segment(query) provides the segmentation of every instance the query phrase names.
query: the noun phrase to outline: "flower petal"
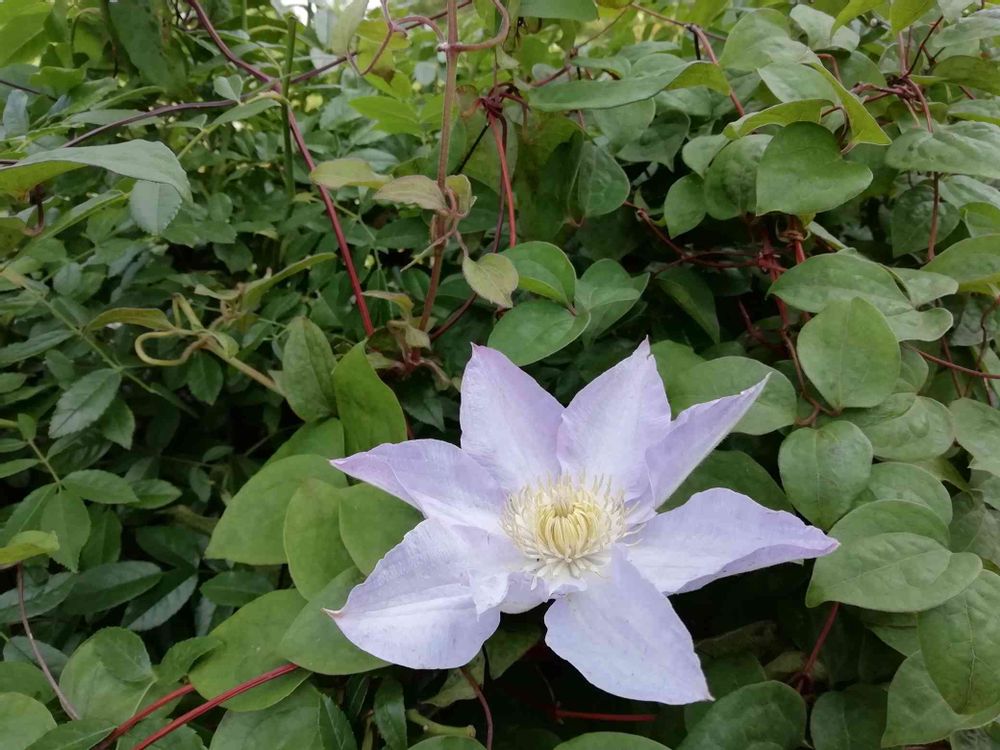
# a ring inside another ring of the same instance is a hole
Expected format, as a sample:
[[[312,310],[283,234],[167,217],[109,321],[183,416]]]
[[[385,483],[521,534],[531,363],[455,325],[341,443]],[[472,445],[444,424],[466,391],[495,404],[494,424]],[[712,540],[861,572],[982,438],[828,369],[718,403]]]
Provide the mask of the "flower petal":
[[[477,606],[475,581],[490,564],[489,554],[470,544],[470,533],[484,534],[467,528],[458,530],[436,520],[427,520],[418,525],[378,563],[367,580],[353,589],[344,607],[336,612],[328,611],[346,637],[361,649],[386,661],[416,669],[454,668],[469,663],[499,624],[500,612],[497,606],[484,610]],[[479,570],[470,569],[474,564]]]
[[[651,355],[648,341],[643,341],[632,355],[598,377],[580,391],[563,413],[558,436],[558,457],[564,473],[607,477],[619,489],[625,492],[626,500],[648,497],[650,484],[645,459],[646,450],[661,441],[669,429],[670,410],[663,384]]]
[[[336,468],[353,477],[369,483],[403,500],[419,510],[428,518],[436,518],[451,524],[473,526],[500,534],[499,518],[505,503],[505,496],[492,477],[478,462],[454,445],[439,440],[412,440],[403,443],[380,445],[370,451],[331,461]]]
[[[463,374],[460,413],[462,448],[488,469],[507,492],[514,492],[535,481],[557,476],[560,468],[556,459],[556,436],[563,407],[529,376],[498,351],[486,347],[474,346],[472,357]]]
[[[593,684],[604,691],[627,698],[679,705],[707,699],[711,697],[690,635],[668,601],[617,552],[608,569],[588,580],[588,589],[559,598],[546,613],[546,642],[553,651],[571,663]]]
[[[758,384],[740,393],[692,406],[680,413],[661,442],[653,446],[647,453],[654,504],[658,506],[667,500],[688,476],[718,445],[746,413],[763,390],[767,382],[766,378]]]
[[[830,553],[838,546],[838,542],[790,513],[767,509],[746,496],[728,489],[716,488],[694,494],[684,505],[655,517],[643,527],[627,550],[628,560],[661,592],[674,593],[694,590],[720,578],[787,562],[818,557]]]

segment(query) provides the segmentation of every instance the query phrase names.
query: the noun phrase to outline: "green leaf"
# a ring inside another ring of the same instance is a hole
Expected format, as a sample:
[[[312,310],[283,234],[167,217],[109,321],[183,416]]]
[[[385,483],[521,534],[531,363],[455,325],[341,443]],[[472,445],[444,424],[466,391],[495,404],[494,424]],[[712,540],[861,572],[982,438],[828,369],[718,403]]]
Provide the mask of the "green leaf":
[[[61,724],[53,728],[29,746],[31,750],[91,750],[103,739],[109,735],[116,725],[112,722],[100,719],[82,719]]]
[[[504,622],[492,636],[486,641],[484,648],[489,666],[489,672],[492,679],[497,679],[519,660],[538,643],[542,636],[541,628],[531,623],[525,622]]]
[[[693,86],[706,86],[722,93],[728,93],[728,84],[717,65],[701,61],[686,62],[668,55],[658,55],[647,58],[650,62],[645,68],[634,67],[632,76],[620,80],[584,79],[552,84],[530,90],[528,101],[533,109],[544,112],[554,112],[581,109],[597,110],[619,107],[651,98],[664,89],[675,89]]]
[[[871,182],[873,177],[871,170],[863,164],[842,159],[835,136],[821,125],[799,121],[784,128],[768,143],[758,166],[756,192],[757,198],[756,213],[760,215],[773,211],[798,215],[810,215],[838,207],[863,192]]]
[[[643,274],[633,277],[617,262],[609,258],[605,258],[596,262],[587,268],[577,283],[575,297],[576,305],[589,313],[590,319],[586,326],[585,342],[591,341],[604,332],[631,310],[638,301],[648,282],[649,274]]]
[[[851,131],[851,144],[859,144],[887,145],[893,143],[887,134],[882,130],[874,116],[867,109],[864,104],[831,73],[819,61],[812,63],[812,67],[823,77],[836,93],[836,99],[843,108],[850,123]]]
[[[117,639],[117,629],[104,629],[98,631],[74,650],[63,670],[59,682],[60,688],[84,719],[104,720],[119,723],[132,716],[149,691],[153,682],[152,678],[138,682],[127,682],[115,676],[105,665],[99,654],[103,643]]]
[[[390,677],[383,680],[378,689],[374,699],[374,717],[376,725],[389,750],[405,750],[408,746],[404,699],[402,686],[394,679]]]
[[[370,574],[379,560],[403,539],[404,535],[422,520],[421,514],[413,507],[369,485],[359,484],[339,492],[339,525],[341,538],[357,568],[366,575]]]
[[[24,750],[57,725],[44,705],[25,695],[18,693],[0,693],[0,735],[4,742],[4,750]]]
[[[107,12],[115,32],[115,38],[119,40],[129,59],[147,81],[168,90],[175,90],[184,86],[186,75],[184,60],[180,55],[174,54],[169,46],[172,36],[166,32],[170,23],[169,12],[165,5],[139,0],[122,0],[108,6]]]
[[[935,6],[934,0],[893,0],[890,6],[890,13],[891,33],[897,34],[915,22],[922,16]]]
[[[575,314],[561,306],[547,300],[531,300],[517,305],[503,316],[493,329],[488,340],[488,345],[504,353],[518,366],[524,366],[548,357],[569,345],[579,337],[590,322],[590,314],[586,309],[580,310]],[[578,295],[585,282],[581,279],[578,289]]]
[[[893,142],[886,154],[886,164],[897,169],[952,174],[963,174],[1000,180],[1000,126],[983,122],[960,122],[946,125],[937,125],[932,133],[920,127],[908,130]]]
[[[162,143],[137,139],[109,145],[59,148],[35,153],[8,167],[0,168],[0,193],[11,195],[23,194],[39,184],[59,175],[87,166],[101,168],[123,176],[171,186],[184,198],[191,199],[191,193],[186,174],[174,154]]]
[[[182,195],[172,185],[144,180],[140,180],[134,185],[129,198],[129,207],[132,218],[141,229],[153,235],[159,235],[169,226],[178,212],[183,201]]]
[[[80,431],[94,423],[103,415],[117,394],[121,381],[121,376],[116,370],[103,369],[89,373],[78,380],[60,396],[49,425],[49,436],[53,438],[63,437]]]
[[[918,632],[927,671],[944,698],[957,713],[970,714],[985,710],[1000,702],[1000,622],[996,617],[1000,601],[1000,575],[984,570],[974,582],[961,593],[937,607],[920,613],[918,617]]]
[[[19,532],[11,537],[4,546],[0,547],[0,565],[10,566],[39,555],[51,555],[59,550],[59,542],[55,534],[49,532],[33,530]]]
[[[512,261],[504,255],[489,253],[476,260],[466,255],[462,261],[462,273],[472,290],[481,297],[503,308],[513,308],[511,295],[518,285],[518,273]]]
[[[583,145],[577,177],[577,201],[583,217],[599,216],[610,213],[620,207],[628,197],[630,192],[630,182],[625,172],[615,159],[604,149],[589,142]]]
[[[345,439],[341,422],[334,417],[313,423],[308,423],[298,428],[294,434],[278,448],[266,463],[270,464],[293,455],[314,454],[329,459],[345,456],[344,445]]]
[[[755,435],[762,435],[793,423],[795,419],[796,397],[794,388],[785,376],[760,362],[745,357],[725,356],[696,365],[684,371],[676,380],[669,393],[672,406],[678,412],[693,405],[736,394],[761,382],[765,377],[769,377],[767,385],[744,417],[738,422],[732,431]]]
[[[701,462],[661,508],[661,511],[680,506],[697,492],[719,487],[728,488],[752,498],[760,504],[773,510],[791,511],[792,508],[781,489],[765,468],[748,455],[740,451],[715,450]]]
[[[199,636],[175,642],[168,650],[161,663],[157,668],[157,673],[161,681],[172,682],[179,680],[187,675],[193,665],[202,657],[221,645],[221,641],[211,636]]]
[[[723,148],[713,160],[705,176],[704,191],[707,212],[714,218],[723,220],[754,212],[758,203],[756,193],[758,165],[766,148],[771,140],[771,135],[753,134],[731,142]]]
[[[332,375],[336,362],[327,337],[319,327],[307,318],[301,316],[292,320],[288,327],[288,336],[282,354],[282,365],[281,386],[294,412],[305,421],[313,421],[336,413],[336,405]]]
[[[72,592],[65,602],[63,608],[67,614],[90,614],[114,608],[140,595],[154,586],[159,580],[162,574],[159,567],[150,562],[140,561],[123,561],[102,564],[88,569],[77,576]]]
[[[884,500],[897,499],[924,505],[934,511],[946,523],[950,523],[952,516],[952,501],[947,489],[928,471],[912,464],[885,462],[872,467],[871,475],[867,489],[876,500]]]
[[[934,607],[961,592],[975,579],[983,565],[978,556],[968,553],[953,554],[932,538],[907,532],[892,532],[872,535],[845,542],[833,553],[817,560],[806,598],[806,605],[812,607],[826,601],[835,601],[885,612],[915,612]],[[837,537],[836,525],[831,533]]]
[[[945,738],[955,730],[978,727],[988,723],[1000,712],[1000,703],[975,714],[958,714],[951,708],[938,691],[927,671],[923,655],[918,652],[905,660],[895,674],[889,688],[888,707],[886,730],[882,739],[882,747],[931,744]]]
[[[728,138],[735,139],[748,135],[759,128],[771,125],[787,126],[797,122],[819,123],[822,110],[826,107],[828,99],[804,99],[780,103],[756,112],[748,114],[733,122],[726,125],[724,132]],[[809,6],[796,6],[796,8],[804,8]]]
[[[149,657],[141,638],[136,634],[122,628],[108,628],[103,631],[104,636],[95,646],[98,658],[111,675],[124,682],[148,682],[155,678]]]
[[[57,329],[34,336],[25,341],[9,344],[0,348],[0,367],[7,367],[45,352],[72,337],[74,332],[63,329]]]
[[[526,17],[567,19],[584,22],[598,19],[597,10],[592,0],[522,0],[520,4],[520,15]]]
[[[954,437],[954,430],[948,409],[941,402],[909,393],[896,393],[873,409],[845,414],[846,418],[858,425],[871,441],[875,455],[883,459],[903,461],[920,461],[940,456],[951,447]]]
[[[833,301],[804,326],[798,338],[797,349],[803,370],[825,399],[835,408],[877,406],[892,393],[900,371],[901,357],[896,337],[882,315],[871,303],[859,298],[846,301]]]
[[[308,479],[292,494],[284,521],[283,537],[289,572],[298,591],[306,598],[312,598],[340,573],[352,566],[352,559],[340,537],[339,524],[341,491],[324,482]]]
[[[132,504],[140,502],[132,488],[127,481],[109,472],[93,469],[88,469],[71,472],[63,478],[63,485],[83,499],[104,504]]]
[[[137,325],[153,330],[166,331],[175,328],[163,311],[153,308],[126,308],[122,307],[104,311],[91,320],[87,325],[87,330],[97,330],[111,324],[122,323]]]
[[[342,474],[331,466],[326,458],[312,454],[290,456],[264,466],[231,499],[213,532],[204,556],[210,558],[221,558],[253,565],[282,564],[286,562],[283,537],[283,526],[287,509],[293,495],[306,480],[314,479],[336,487],[346,486],[346,480]]]
[[[402,410],[392,390],[381,381],[366,357],[364,343],[359,343],[343,356],[334,371],[333,382],[337,405],[345,433],[346,451],[349,455],[367,450],[383,443],[397,443],[406,440],[406,425]]]
[[[210,635],[220,640],[222,644],[198,662],[190,673],[191,682],[202,696],[208,700],[243,682],[282,665],[284,661],[278,651],[278,644],[304,605],[304,600],[293,588],[268,593],[246,605],[211,631]],[[308,676],[305,671],[299,670],[268,682],[223,704],[229,711],[256,711],[273,705],[290,694]]]
[[[331,27],[325,37],[326,44],[330,51],[338,55],[345,55],[349,53],[352,40],[364,20],[368,5],[364,0],[348,0],[344,5],[323,9],[328,15],[327,22]]]
[[[657,274],[657,283],[708,335],[717,344],[720,339],[720,330],[713,292],[704,279],[692,269],[684,266],[676,266],[668,268]]]
[[[846,421],[833,421],[817,429],[805,428],[794,431],[781,444],[778,461],[782,482],[788,498],[798,511],[812,523],[825,530],[829,528],[851,509],[854,500],[868,485],[873,454],[870,442],[858,427]]]
[[[669,234],[674,237],[684,233],[698,226],[703,220],[706,214],[703,181],[698,174],[688,174],[672,184],[666,196],[663,208],[663,212]]]
[[[310,179],[315,183],[333,190],[348,186],[355,186],[378,189],[391,179],[374,171],[370,164],[362,159],[354,157],[349,157],[319,163],[310,174]]]
[[[802,743],[805,731],[806,713],[804,701],[791,687],[778,682],[768,681],[742,687],[715,702],[679,745],[677,750],[745,750],[749,747],[771,748],[783,750],[795,750]]]
[[[80,553],[89,536],[91,527],[90,517],[82,500],[71,491],[63,490],[54,493],[46,499],[39,523],[40,530],[55,535],[58,540],[58,549],[51,552],[51,557],[65,567],[75,572],[78,568],[78,564]]]
[[[790,38],[786,16],[773,9],[757,9],[743,15],[729,33],[718,63],[725,68],[748,72],[775,62],[799,62],[816,61],[816,56],[804,45]]]
[[[33,698],[44,704],[48,703],[55,697],[54,692],[40,669],[27,661],[16,661],[6,658],[0,664],[0,694],[10,692],[20,693]],[[31,654],[32,660],[35,655]]]
[[[670,750],[666,746],[647,738],[638,735],[613,732],[590,732],[578,736],[557,746],[554,750],[607,750],[611,748],[618,750]]]
[[[858,684],[841,691],[832,691],[821,694],[813,707],[810,719],[810,732],[815,750],[879,750],[886,722],[887,693],[884,689],[872,685]]]
[[[441,190],[434,181],[423,175],[408,175],[396,178],[385,184],[375,193],[374,198],[382,201],[406,205],[414,205],[440,213],[448,212],[448,205]]]
[[[59,573],[51,576],[41,584],[33,584],[29,581],[25,581],[24,601],[29,619],[46,613],[63,603],[72,590],[77,578],[69,573]],[[0,595],[0,623],[7,624],[19,622],[21,617],[18,594],[16,587]]]
[[[941,518],[926,506],[902,500],[878,500],[862,504],[838,522],[836,526],[836,537],[843,543],[884,533],[905,532],[933,539],[946,548],[950,543],[948,527]]]
[[[820,312],[834,301],[845,301],[857,298],[863,299],[875,306],[885,315],[893,315],[910,311],[912,306],[889,272],[882,266],[858,256],[840,252],[813,256],[786,271],[771,285],[769,293],[777,295],[790,305],[809,312]]]
[[[547,242],[529,241],[503,251],[503,255],[513,263],[518,276],[518,287],[525,290],[554,300],[568,306],[574,297],[576,286],[576,273],[572,264],[564,252],[557,246]]]
[[[282,657],[308,670],[324,675],[347,675],[369,671],[385,665],[383,661],[361,650],[346,638],[326,610],[335,611],[343,607],[352,588],[363,581],[363,576],[352,566],[339,574],[309,600],[294,619],[281,639],[277,651]]]
[[[268,578],[260,573],[244,570],[233,570],[221,572],[203,583],[200,588],[202,594],[210,601],[217,605],[239,607],[249,603],[260,596],[274,590],[274,586]],[[310,482],[315,480],[306,480]]]
[[[969,452],[975,461],[974,466],[986,469],[995,473],[1000,472],[1000,432],[1000,412],[988,404],[966,398],[962,398],[950,403],[949,408],[954,422],[956,438],[959,444]]]
[[[980,292],[993,295],[993,286],[1000,281],[1000,234],[990,234],[969,238],[956,242],[924,266],[924,270],[948,276],[958,282],[960,291]]]
[[[303,686],[276,704],[258,710],[243,712],[230,711],[225,714],[212,739],[211,750],[332,750],[327,736],[324,697],[315,689],[310,686]]]

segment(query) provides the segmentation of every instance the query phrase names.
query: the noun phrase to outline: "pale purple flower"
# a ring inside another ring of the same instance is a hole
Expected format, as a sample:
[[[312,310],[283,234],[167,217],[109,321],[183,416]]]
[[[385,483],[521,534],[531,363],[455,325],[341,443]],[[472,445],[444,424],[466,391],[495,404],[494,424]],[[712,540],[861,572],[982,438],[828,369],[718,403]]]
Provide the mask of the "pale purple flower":
[[[674,419],[646,341],[633,354],[584,387],[566,409],[497,350],[476,346],[462,382],[461,447],[432,439],[386,445],[332,463],[345,473],[385,490],[420,510],[426,518],[379,562],[367,580],[353,589],[343,609],[331,613],[344,635],[362,649],[389,662],[419,669],[460,667],[470,661],[498,626],[501,613],[521,613],[554,599],[545,616],[547,644],[600,689],[628,698],[680,705],[711,698],[691,637],[664,594],[690,591],[722,577],[832,552],[838,542],[789,513],[770,510],[729,489],[712,489],[695,494],[682,506],[658,515],[656,509],[737,424],[763,389],[763,382],[739,394],[690,407]]]

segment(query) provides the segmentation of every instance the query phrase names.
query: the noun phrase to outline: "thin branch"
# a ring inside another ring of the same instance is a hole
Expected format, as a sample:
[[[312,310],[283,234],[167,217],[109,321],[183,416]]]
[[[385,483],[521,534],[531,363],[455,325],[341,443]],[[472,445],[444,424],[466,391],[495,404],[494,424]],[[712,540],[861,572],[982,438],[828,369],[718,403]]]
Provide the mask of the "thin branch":
[[[33,654],[46,679],[57,697],[66,715],[73,720],[78,720],[80,716],[76,709],[60,688],[58,682],[52,674],[33,635],[26,609],[23,572],[23,565],[19,563],[16,567],[16,582],[21,623]]]
[[[492,713],[488,702],[480,686],[476,680],[466,668],[464,667],[459,669],[470,685],[483,710],[486,727],[486,740],[485,744],[486,750],[492,750],[493,746],[494,728]]]
[[[513,191],[507,162],[505,138],[506,134],[506,125],[491,117],[490,122],[497,148],[501,172],[501,178],[505,195],[508,217],[509,246],[513,248],[517,243],[517,234]]]
[[[910,344],[903,342],[904,346],[914,351],[923,358],[929,361],[949,369],[955,372],[961,373],[986,380],[1000,380],[1000,374],[996,374],[986,373],[959,365],[955,363],[928,353]]]
[[[921,54],[926,52],[926,46],[930,38],[944,20],[944,16],[940,16],[932,25],[929,29],[923,40],[919,46],[912,60],[909,64],[904,73],[904,77],[908,77],[913,71],[915,66],[919,60]],[[929,61],[931,56],[928,54]]]
[[[935,258],[935,249],[939,226],[940,201],[939,182],[940,175],[934,172],[932,180],[933,193],[931,218],[929,231],[928,250],[928,262]]]
[[[840,602],[833,602],[830,610],[813,648],[806,661],[799,675],[799,688],[800,690],[811,680],[811,673],[819,657],[820,653],[828,638],[837,616],[840,606]]]
[[[294,664],[286,664],[241,684],[205,702],[175,719],[163,728],[149,736],[134,747],[132,750],[145,750],[157,742],[193,720],[228,700],[252,689],[260,685],[295,671],[298,667]]]
[[[6,86],[10,88],[15,89],[35,95],[43,96],[49,99],[54,99],[56,98],[46,93],[24,85],[15,83],[6,79],[0,78],[0,85]]]
[[[94,750],[106,750],[112,746],[116,740],[128,733],[132,728],[159,709],[196,690],[192,684],[185,684],[150,704],[117,726],[114,731],[97,746]]]
[[[222,55],[232,63],[262,83],[271,83],[272,78],[255,67],[238,57],[228,46],[218,33],[207,14],[198,0],[186,0],[197,16],[200,24],[208,34]]]

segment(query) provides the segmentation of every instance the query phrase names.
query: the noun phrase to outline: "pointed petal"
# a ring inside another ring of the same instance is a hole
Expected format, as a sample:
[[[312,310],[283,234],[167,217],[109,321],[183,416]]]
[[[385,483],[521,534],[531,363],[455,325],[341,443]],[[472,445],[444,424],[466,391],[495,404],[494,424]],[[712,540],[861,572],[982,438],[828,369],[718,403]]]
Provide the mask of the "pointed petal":
[[[436,518],[452,524],[470,525],[500,534],[499,518],[505,502],[505,496],[490,474],[477,461],[452,444],[436,440],[412,440],[403,443],[380,445],[369,451],[331,462],[336,468],[353,477],[373,485],[403,500],[418,509],[428,518]]]
[[[530,377],[497,351],[486,347],[474,346],[472,357],[463,374],[460,413],[462,449],[488,469],[507,492],[514,492],[535,481],[558,476],[559,468],[555,452],[556,438],[562,406]]]
[[[547,643],[553,651],[574,665],[592,684],[605,691],[622,697],[678,705],[709,699],[710,694],[690,635],[666,598],[638,573],[619,553],[600,577],[588,579],[588,589],[559,598],[546,613]]]
[[[760,383],[740,393],[690,407],[679,414],[662,441],[652,447],[647,453],[654,505],[658,506],[667,500],[688,476],[718,445],[746,413],[763,390],[767,382],[766,378]]]
[[[650,353],[648,341],[643,341],[632,355],[601,375],[581,390],[564,411],[558,437],[558,457],[564,473],[608,477],[617,489],[624,491],[627,500],[648,497],[650,484],[645,459],[646,450],[662,440],[669,428],[670,410],[663,384]]]
[[[468,663],[498,626],[500,614],[497,606],[484,610],[477,606],[474,582],[478,575],[469,565],[485,569],[489,564],[488,553],[469,544],[469,533],[485,534],[466,528],[463,533],[438,521],[427,520],[415,527],[377,565],[367,580],[353,589],[343,609],[329,613],[347,638],[361,649],[386,661],[416,669],[455,668]]]
[[[643,527],[627,550],[628,560],[661,592],[672,593],[694,590],[720,578],[787,562],[818,557],[832,552],[839,544],[818,529],[807,525],[793,514],[767,509],[746,496],[727,489],[717,488],[694,494],[684,505],[655,517]]]

